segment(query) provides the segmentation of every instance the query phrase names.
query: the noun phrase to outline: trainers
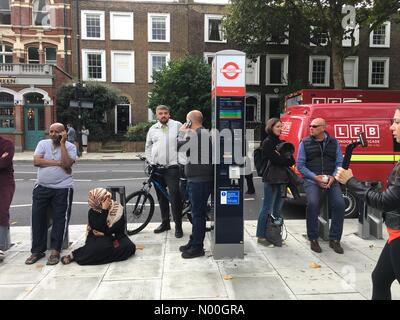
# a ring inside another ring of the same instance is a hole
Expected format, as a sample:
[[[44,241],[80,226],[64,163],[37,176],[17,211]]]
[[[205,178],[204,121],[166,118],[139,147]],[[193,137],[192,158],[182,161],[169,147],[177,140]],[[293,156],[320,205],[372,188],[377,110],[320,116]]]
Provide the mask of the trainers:
[[[317,240],[310,240],[310,244],[311,250],[315,252],[320,253],[322,252],[322,250]]]
[[[340,244],[340,241],[336,240],[330,240],[329,243],[330,248],[332,248],[336,253],[340,254],[344,254],[344,251]]]
[[[185,259],[189,259],[198,257],[206,255],[205,254],[205,252],[203,248],[201,249],[196,249],[192,247],[193,248],[190,248],[186,251],[183,252],[181,256]]]

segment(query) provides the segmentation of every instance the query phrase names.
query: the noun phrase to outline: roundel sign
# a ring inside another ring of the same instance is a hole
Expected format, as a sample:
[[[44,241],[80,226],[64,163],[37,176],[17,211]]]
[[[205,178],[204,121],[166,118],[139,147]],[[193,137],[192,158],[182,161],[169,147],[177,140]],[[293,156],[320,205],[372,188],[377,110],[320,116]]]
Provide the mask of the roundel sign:
[[[220,71],[226,79],[231,80],[233,80],[237,78],[242,71],[239,67],[237,63],[231,61],[224,64],[223,68]]]

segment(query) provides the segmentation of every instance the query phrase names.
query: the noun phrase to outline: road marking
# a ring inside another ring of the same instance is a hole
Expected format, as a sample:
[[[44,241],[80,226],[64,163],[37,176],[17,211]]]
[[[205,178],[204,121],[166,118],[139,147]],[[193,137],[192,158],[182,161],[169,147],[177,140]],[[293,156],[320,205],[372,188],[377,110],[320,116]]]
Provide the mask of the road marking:
[[[148,177],[141,177],[139,178],[133,178],[117,179],[107,179],[97,180],[101,182],[116,181],[124,181],[139,180],[143,180],[147,178]]]
[[[256,200],[255,199],[255,198],[245,198],[244,201]]]
[[[91,182],[94,180],[86,179],[74,179],[74,182]]]
[[[37,171],[33,172],[22,172],[16,171],[13,173],[18,174],[37,174]]]

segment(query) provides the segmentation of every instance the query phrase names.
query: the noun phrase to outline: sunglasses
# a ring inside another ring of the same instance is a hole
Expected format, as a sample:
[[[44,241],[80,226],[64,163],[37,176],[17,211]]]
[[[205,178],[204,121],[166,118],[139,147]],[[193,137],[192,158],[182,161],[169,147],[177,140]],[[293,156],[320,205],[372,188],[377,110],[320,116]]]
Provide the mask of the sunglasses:
[[[312,128],[316,128],[324,125],[311,125],[308,127]]]

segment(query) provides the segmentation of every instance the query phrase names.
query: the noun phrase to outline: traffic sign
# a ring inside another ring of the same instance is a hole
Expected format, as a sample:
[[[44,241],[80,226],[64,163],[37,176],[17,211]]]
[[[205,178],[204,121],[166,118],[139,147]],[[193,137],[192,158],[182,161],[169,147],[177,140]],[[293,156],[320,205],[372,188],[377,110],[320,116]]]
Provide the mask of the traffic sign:
[[[93,109],[94,105],[93,102],[89,101],[81,101],[80,104],[81,103],[80,107],[83,108]],[[79,102],[78,101],[74,100],[70,100],[69,108],[70,107],[79,108]]]

